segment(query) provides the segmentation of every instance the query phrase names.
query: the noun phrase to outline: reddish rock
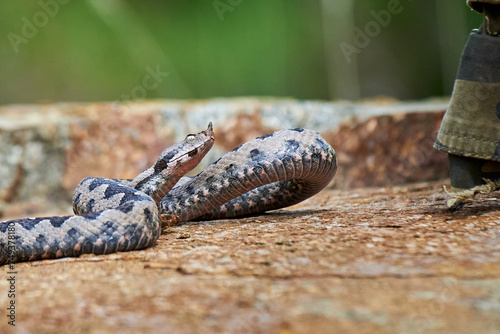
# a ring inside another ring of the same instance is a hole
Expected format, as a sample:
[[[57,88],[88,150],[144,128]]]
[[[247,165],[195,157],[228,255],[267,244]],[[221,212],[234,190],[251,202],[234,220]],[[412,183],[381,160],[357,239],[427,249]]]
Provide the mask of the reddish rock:
[[[336,130],[324,134],[325,139],[334,147],[338,155],[338,170],[335,179],[335,186],[341,188],[394,185],[412,182],[435,180],[446,178],[449,174],[446,154],[436,150],[432,147],[443,116],[444,112],[416,113],[371,117],[365,121],[359,122],[355,120],[342,125]]]
[[[149,333],[332,333],[332,329],[345,333],[493,333],[500,331],[499,305],[500,277],[500,199],[494,194],[483,196],[460,212],[452,213],[447,210],[441,182],[407,186],[349,190],[327,190],[299,205],[257,217],[190,223],[167,228],[155,247],[145,250],[98,256],[87,255],[83,257],[15,264],[18,280],[16,287],[17,315],[16,330],[41,333],[144,332]],[[7,305],[8,282],[4,278],[0,282],[0,305]],[[0,324],[0,332],[7,333],[12,329],[4,319]]]

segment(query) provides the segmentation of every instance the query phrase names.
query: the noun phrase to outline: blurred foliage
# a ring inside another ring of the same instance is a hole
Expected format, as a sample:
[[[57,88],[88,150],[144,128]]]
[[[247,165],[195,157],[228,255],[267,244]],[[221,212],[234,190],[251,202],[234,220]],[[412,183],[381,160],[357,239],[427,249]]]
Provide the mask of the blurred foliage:
[[[58,0],[16,1],[0,1],[0,104],[57,101],[111,101],[142,98],[205,98],[221,96],[286,96],[304,99],[321,99],[358,98],[386,95],[402,99],[414,99],[450,94],[461,51],[471,29],[479,26],[482,16],[469,10],[464,1],[437,0],[274,0],[192,0],[188,1],[118,0]],[[354,44],[356,28],[363,31],[368,23],[374,20],[373,12],[384,10],[395,1],[402,7],[402,11],[394,15],[349,62],[342,53],[340,42]],[[157,69],[167,74],[155,82],[144,78]]]

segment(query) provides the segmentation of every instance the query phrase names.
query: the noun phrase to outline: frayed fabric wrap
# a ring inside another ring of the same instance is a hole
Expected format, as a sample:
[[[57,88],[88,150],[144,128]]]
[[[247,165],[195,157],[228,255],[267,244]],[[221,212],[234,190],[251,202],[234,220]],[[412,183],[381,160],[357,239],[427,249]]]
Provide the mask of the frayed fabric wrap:
[[[463,53],[449,108],[444,117],[434,147],[452,154],[489,160],[500,161],[500,38],[472,32]]]

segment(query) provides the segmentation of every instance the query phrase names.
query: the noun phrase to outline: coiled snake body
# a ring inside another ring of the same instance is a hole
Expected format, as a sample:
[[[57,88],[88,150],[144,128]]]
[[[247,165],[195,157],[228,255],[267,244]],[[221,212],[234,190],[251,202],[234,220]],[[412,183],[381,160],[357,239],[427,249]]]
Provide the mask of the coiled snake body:
[[[164,150],[155,164],[132,180],[117,180],[87,177],[79,184],[73,195],[74,216],[19,219],[0,223],[0,265],[5,263],[75,256],[88,253],[102,254],[141,249],[153,246],[161,232],[161,214],[176,215],[180,220],[227,218],[254,214],[295,204],[319,192],[330,182],[336,171],[336,155],[334,150],[317,132],[304,129],[283,130],[268,134],[246,143],[228,153],[195,177],[181,177],[197,165],[213,145],[214,137],[211,122],[206,131],[186,136],[185,140]]]

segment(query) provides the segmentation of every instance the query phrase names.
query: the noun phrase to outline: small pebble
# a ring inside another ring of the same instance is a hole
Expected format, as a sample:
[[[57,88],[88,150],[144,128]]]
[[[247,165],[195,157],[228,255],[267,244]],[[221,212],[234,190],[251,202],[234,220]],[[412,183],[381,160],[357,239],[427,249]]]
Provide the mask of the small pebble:
[[[191,237],[190,233],[186,231],[182,231],[184,232],[180,232],[176,237],[176,239],[187,239]]]

